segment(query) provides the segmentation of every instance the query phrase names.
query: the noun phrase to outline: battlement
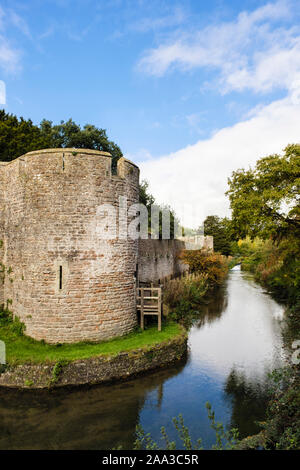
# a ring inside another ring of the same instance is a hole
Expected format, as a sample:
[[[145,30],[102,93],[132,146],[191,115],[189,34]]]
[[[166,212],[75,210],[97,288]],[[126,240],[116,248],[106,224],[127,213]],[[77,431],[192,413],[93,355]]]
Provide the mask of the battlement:
[[[115,174],[112,170],[112,155],[108,152],[89,149],[63,148],[51,148],[26,153],[9,162],[0,162],[0,172],[3,167],[5,172],[10,168],[21,168],[24,162],[24,167],[31,165],[38,166],[40,171],[43,171],[43,164],[48,173],[50,162],[53,174],[55,174],[60,170],[63,172],[68,172],[72,166],[79,166],[81,162],[86,167],[87,171],[91,171],[91,166],[99,167],[102,163],[102,168],[106,177],[114,177],[134,179],[139,175],[139,168],[131,161],[122,157],[118,160]]]

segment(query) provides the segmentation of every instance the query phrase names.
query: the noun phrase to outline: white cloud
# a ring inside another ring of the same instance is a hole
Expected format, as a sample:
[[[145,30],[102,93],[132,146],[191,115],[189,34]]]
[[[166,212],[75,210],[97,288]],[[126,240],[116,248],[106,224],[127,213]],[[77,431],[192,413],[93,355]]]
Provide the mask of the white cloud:
[[[274,153],[280,153],[286,145],[300,141],[300,30],[298,21],[300,2],[291,0],[281,0],[264,5],[251,12],[242,12],[233,21],[209,25],[201,30],[176,33],[157,47],[146,52],[138,64],[139,69],[151,75],[161,76],[170,70],[178,69],[184,71],[196,68],[207,67],[216,71],[216,83],[221,93],[249,89],[261,93],[284,88],[287,92],[287,97],[267,105],[260,103],[245,115],[242,121],[230,127],[226,127],[214,133],[212,137],[198,142],[174,153],[155,159],[147,159],[140,164],[142,178],[147,178],[150,183],[150,189],[158,201],[170,204],[181,218],[184,225],[195,227],[199,226],[208,214],[217,214],[221,216],[230,214],[229,203],[224,193],[227,189],[227,180],[234,170],[252,165],[263,156]],[[198,115],[192,114],[186,117],[191,126],[198,124]]]
[[[1,80],[0,81],[0,105],[5,105],[6,103],[6,89],[5,82]]]
[[[289,89],[290,84],[300,76],[300,30],[299,26],[286,26],[286,21],[293,19],[296,25],[299,12],[299,2],[281,0],[276,2],[269,3],[251,12],[241,12],[234,21],[209,25],[201,30],[194,30],[178,32],[157,47],[146,51],[138,64],[138,69],[148,74],[156,76],[162,76],[169,70],[178,69],[182,71],[204,67],[216,70],[219,89],[222,93],[234,90],[252,89],[257,92],[265,92],[279,87]]]
[[[7,39],[2,35],[0,35],[0,67],[4,72],[9,73],[14,73],[20,69],[20,55],[19,51],[12,47]]]
[[[9,20],[8,20],[11,24],[13,26],[20,30],[24,35],[30,38],[31,38],[31,34],[28,26],[25,20],[13,10],[9,10],[8,15],[9,13]]]
[[[17,27],[25,32],[26,26],[25,22],[22,22],[22,19],[12,11],[10,11],[9,16],[0,6],[0,69],[5,73],[13,73],[17,72],[20,68],[20,51],[11,45],[10,41],[8,40],[6,32],[7,28],[11,25]]]
[[[160,29],[169,28],[173,26],[176,26],[184,22],[186,15],[182,9],[183,8],[175,7],[173,11],[169,14],[164,16],[156,17],[149,17],[141,18],[136,22],[131,24],[129,28],[130,29],[136,32],[146,33],[146,32]]]
[[[227,188],[227,179],[234,170],[254,165],[257,159],[272,153],[280,153],[287,144],[300,141],[300,86],[286,98],[257,109],[247,120],[217,131],[211,138],[199,141],[195,144],[171,154],[145,161],[140,164],[142,178],[146,178],[150,183],[150,189],[158,201],[170,204],[176,211],[181,218],[184,225],[197,227],[208,214],[229,215],[229,202],[224,194]]]

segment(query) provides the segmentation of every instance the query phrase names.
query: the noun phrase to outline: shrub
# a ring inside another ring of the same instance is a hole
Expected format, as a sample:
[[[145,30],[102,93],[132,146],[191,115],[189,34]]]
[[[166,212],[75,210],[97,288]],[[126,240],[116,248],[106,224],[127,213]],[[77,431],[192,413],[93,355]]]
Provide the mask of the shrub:
[[[7,308],[9,307],[2,307],[0,310],[0,328],[2,324],[4,326],[8,324],[10,324],[10,328],[12,332],[21,337],[24,333],[26,328],[24,323],[20,321],[20,320],[17,316],[13,316],[12,312]]]
[[[238,430],[234,428],[226,430],[223,424],[215,420],[215,414],[209,402],[207,402],[206,407],[211,428],[214,430],[216,438],[216,443],[212,446],[212,450],[233,450],[239,442],[239,437]],[[173,418],[172,421],[177,433],[180,442],[179,449],[194,450],[203,450],[202,439],[198,438],[196,442],[192,441],[191,433],[185,423],[181,413],[177,418]],[[140,450],[144,449],[149,450],[160,450],[158,442],[154,441],[150,433],[146,434],[141,425],[136,426],[136,439],[133,448],[135,450]],[[165,427],[161,427],[161,439],[164,445],[162,449],[171,450],[175,450],[178,448],[175,441],[171,441],[166,431]]]
[[[191,275],[188,275],[181,278],[172,280],[167,283],[164,290],[164,303],[170,308],[172,318],[178,321],[183,319],[187,319],[187,317],[194,314],[206,293],[208,289],[207,276],[204,274],[195,274]]]
[[[180,260],[189,265],[190,274],[182,277],[182,278],[169,281],[165,287],[164,292],[164,302],[171,311],[171,316],[177,321],[183,320],[186,322],[192,321],[193,316],[198,313],[199,306],[204,300],[205,295],[211,290],[222,283],[228,271],[228,265],[226,257],[217,253],[213,253],[202,250],[184,250],[180,256]]]
[[[300,450],[300,390],[299,369],[290,367],[279,370],[273,371],[271,377],[273,381],[273,396],[268,405],[267,412],[267,420],[261,425],[264,429],[264,435],[266,448],[280,450]]]
[[[290,240],[284,240],[277,244],[270,240],[265,241],[257,239],[252,241],[248,238],[238,242],[236,248],[236,256],[239,256],[242,263],[242,269],[253,273],[256,280],[262,284],[277,298],[290,304],[294,304],[299,301],[300,281],[300,258],[299,247],[297,243]]]
[[[218,253],[214,253],[203,250],[184,250],[180,256],[180,260],[187,264],[191,273],[195,273],[205,275],[207,276],[207,280],[208,288],[213,288],[216,286],[221,285],[228,272],[228,266],[227,262],[226,257]]]

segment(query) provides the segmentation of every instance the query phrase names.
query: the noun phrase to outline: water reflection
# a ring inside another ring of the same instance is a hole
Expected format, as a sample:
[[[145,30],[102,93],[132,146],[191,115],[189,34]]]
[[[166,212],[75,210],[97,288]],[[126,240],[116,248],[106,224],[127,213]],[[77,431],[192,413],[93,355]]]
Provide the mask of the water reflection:
[[[214,441],[214,432],[210,429],[204,402],[209,401],[215,410],[217,419],[230,426],[238,427],[242,436],[257,432],[258,428],[254,421],[263,420],[265,411],[267,374],[272,369],[282,365],[284,354],[281,332],[283,308],[274,301],[250,278],[236,269],[230,275],[225,287],[216,293],[208,304],[203,306],[189,333],[189,354],[188,361],[125,383],[80,390],[38,393],[0,391],[0,449],[103,449],[116,448],[121,445],[125,448],[132,448],[136,424],[140,424],[159,441],[161,425],[166,427],[171,439],[177,438],[170,420],[181,412],[195,440],[202,435],[205,447],[209,448]]]
[[[153,408],[161,408],[164,382],[180,373],[186,363],[184,361],[174,367],[162,370],[157,373],[119,384],[76,390],[66,390],[34,393],[30,392],[0,391],[0,449],[103,449],[116,448],[121,445],[125,448],[132,448],[134,437],[135,428],[139,421],[139,414],[144,405],[147,395],[153,393]]]
[[[262,291],[261,287],[249,279],[245,280],[243,273],[236,271],[231,273],[227,285],[227,301],[221,316],[217,316],[218,322],[211,320],[215,320],[214,303],[208,306],[212,306],[211,316],[207,315],[210,321],[200,322],[200,328],[196,323],[190,334],[189,339],[191,347],[192,361],[198,371],[204,369],[212,375],[224,377],[228,376],[233,367],[244,374],[249,379],[264,381],[267,370],[280,366],[285,358],[281,333],[281,320],[284,309]]]
[[[266,407],[268,401],[267,384],[268,379],[266,375],[265,382],[251,382],[242,374],[233,369],[227,378],[224,389],[227,397],[231,404],[232,409],[230,423],[230,428],[238,428],[240,435],[244,437],[257,432],[258,433],[261,429],[259,422],[264,420]]]
[[[214,291],[209,301],[200,306],[199,310],[199,314],[198,318],[194,319],[193,324],[194,327],[200,328],[204,325],[213,323],[219,319],[220,319],[228,304],[227,286],[223,286],[218,289]]]

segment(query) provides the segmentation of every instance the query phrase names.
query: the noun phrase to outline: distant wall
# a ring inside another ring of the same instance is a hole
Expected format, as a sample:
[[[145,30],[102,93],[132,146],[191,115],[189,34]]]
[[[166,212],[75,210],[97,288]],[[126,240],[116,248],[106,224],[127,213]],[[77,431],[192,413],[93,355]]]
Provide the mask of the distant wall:
[[[188,269],[187,265],[184,264],[179,261],[178,256],[181,251],[185,249],[185,242],[178,240],[154,240],[150,239],[148,240],[139,240],[138,273],[138,278],[139,282],[157,282],[169,276],[175,276],[180,274]]]
[[[186,249],[198,249],[198,247],[200,247],[207,250],[213,250],[213,236],[195,235],[193,236],[189,236],[179,237],[179,240],[184,241],[186,245]],[[194,247],[197,246],[197,248]]]
[[[197,236],[199,237],[182,237],[182,239],[166,240],[155,240],[151,239],[145,240],[139,240],[138,261],[138,280],[142,283],[156,283],[168,277],[175,277],[183,273],[188,270],[188,266],[180,261],[179,258],[180,253],[184,250],[195,250],[203,248],[209,249],[213,249],[213,237]]]

